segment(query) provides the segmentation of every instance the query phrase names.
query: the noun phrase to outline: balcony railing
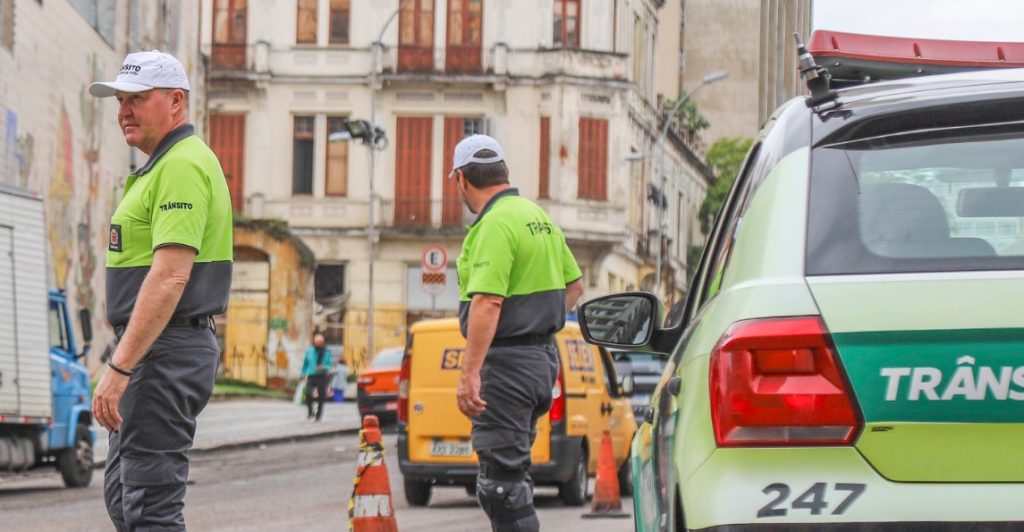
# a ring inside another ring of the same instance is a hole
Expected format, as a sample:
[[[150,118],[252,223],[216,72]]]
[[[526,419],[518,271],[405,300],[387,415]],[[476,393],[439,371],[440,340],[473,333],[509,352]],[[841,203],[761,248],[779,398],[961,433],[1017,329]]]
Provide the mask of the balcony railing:
[[[215,70],[245,70],[248,68],[247,59],[247,46],[244,44],[213,44],[211,54],[211,68]]]
[[[482,59],[481,48],[479,44],[471,46],[459,46],[449,44],[446,49],[445,71],[449,73],[478,74],[482,72]]]
[[[430,72],[434,70],[433,46],[400,45],[398,48],[398,72]]]
[[[464,209],[464,202],[460,199],[450,199],[438,200],[419,198],[381,199],[380,206],[379,221],[382,226],[403,229],[437,229],[448,228],[452,229],[465,227],[473,219]]]

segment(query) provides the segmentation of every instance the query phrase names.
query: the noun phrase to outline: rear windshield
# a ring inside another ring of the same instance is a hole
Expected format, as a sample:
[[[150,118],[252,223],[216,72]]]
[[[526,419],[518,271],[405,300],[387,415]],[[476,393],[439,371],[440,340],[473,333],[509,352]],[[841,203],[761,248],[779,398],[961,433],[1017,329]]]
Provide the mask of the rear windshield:
[[[379,352],[371,364],[371,368],[378,369],[395,368],[400,366],[404,352],[402,349],[392,349]]]
[[[1024,269],[1024,125],[1013,124],[942,131],[916,132],[815,148],[812,155],[812,175],[808,225],[807,275],[996,270]]]

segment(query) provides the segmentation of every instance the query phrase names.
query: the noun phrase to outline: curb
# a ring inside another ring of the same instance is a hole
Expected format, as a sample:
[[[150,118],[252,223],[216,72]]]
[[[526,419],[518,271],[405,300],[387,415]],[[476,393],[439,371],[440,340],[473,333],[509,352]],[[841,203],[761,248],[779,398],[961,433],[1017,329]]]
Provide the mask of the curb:
[[[353,428],[335,429],[322,432],[303,434],[296,434],[239,442],[229,442],[214,444],[200,448],[193,448],[189,451],[189,455],[198,455],[220,451],[226,451],[259,446],[290,442],[310,440],[342,435],[356,434],[363,427],[359,426]],[[93,461],[93,469],[105,469],[106,457]]]

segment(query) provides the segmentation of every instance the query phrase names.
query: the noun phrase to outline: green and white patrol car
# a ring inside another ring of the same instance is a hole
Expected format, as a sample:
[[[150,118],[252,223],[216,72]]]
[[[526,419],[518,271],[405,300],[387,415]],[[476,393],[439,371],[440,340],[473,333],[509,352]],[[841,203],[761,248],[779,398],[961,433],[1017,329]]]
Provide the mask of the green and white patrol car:
[[[777,111],[757,138],[712,231],[692,284],[681,323],[663,324],[664,311],[655,297],[644,293],[615,294],[583,303],[579,314],[589,341],[611,348],[663,353],[669,362],[632,445],[637,530],[1024,530],[1024,70],[1006,69],[921,77],[849,87],[810,103],[796,98]]]

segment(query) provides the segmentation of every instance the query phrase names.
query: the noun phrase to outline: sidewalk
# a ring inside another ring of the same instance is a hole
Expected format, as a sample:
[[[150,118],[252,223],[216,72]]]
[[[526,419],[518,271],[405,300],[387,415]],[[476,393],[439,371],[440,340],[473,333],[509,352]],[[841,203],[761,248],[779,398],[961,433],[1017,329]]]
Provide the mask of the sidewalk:
[[[226,399],[211,401],[198,417],[193,453],[249,445],[298,439],[321,435],[352,433],[361,428],[361,420],[354,401],[339,403],[327,402],[321,423],[306,419],[306,407],[289,401],[266,399],[250,399],[236,400]],[[94,423],[97,436],[94,451],[96,468],[105,465],[108,448],[108,432]]]

